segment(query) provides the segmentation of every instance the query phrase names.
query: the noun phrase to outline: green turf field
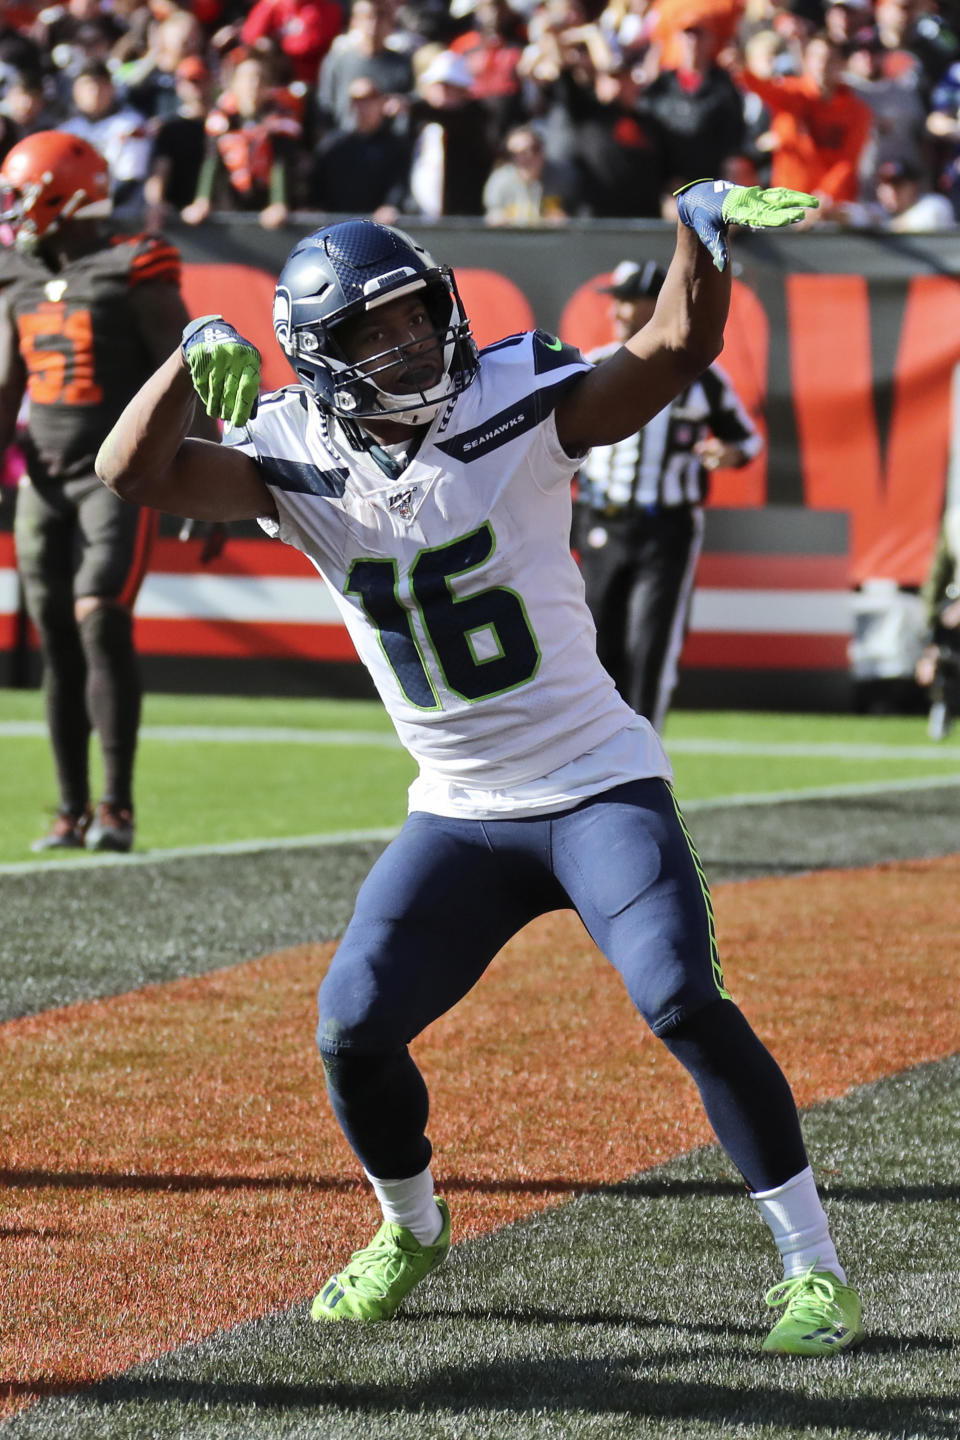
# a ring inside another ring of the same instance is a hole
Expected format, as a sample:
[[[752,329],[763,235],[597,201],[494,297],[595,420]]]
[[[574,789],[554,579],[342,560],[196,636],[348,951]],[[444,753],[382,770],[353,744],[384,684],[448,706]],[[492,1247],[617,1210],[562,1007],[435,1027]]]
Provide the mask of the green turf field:
[[[400,748],[386,715],[377,703],[150,695],[146,700],[137,776],[138,850],[149,851],[364,831],[400,825],[405,811],[405,791],[415,769]],[[891,784],[960,777],[960,738],[938,745],[927,740],[922,718],[679,712],[670,717],[665,739],[675,767],[677,792],[684,804],[711,798]],[[29,843],[45,830],[55,804],[52,770],[38,692],[1,691],[0,730],[6,760],[0,778],[0,864],[29,859]]]

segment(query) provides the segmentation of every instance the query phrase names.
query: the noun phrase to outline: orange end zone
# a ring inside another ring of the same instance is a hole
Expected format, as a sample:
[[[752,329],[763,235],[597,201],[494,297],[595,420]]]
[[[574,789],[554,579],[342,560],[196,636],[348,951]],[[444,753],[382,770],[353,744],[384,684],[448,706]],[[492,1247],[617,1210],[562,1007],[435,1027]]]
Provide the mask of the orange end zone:
[[[333,947],[305,946],[207,975],[4,1025],[0,1098],[6,1135],[0,1234],[9,1277],[0,1299],[0,1416],[41,1395],[107,1374],[207,1333],[301,1299],[376,1226],[375,1210],[328,1110],[312,1038],[315,987]],[[431,1085],[437,1182],[452,1197],[457,1237],[481,1234],[594,1185],[624,1178],[711,1139],[690,1081],[636,1018],[613,971],[602,962],[573,915],[541,919],[514,941],[473,994],[418,1042],[416,1052]],[[951,914],[941,899],[960,883],[960,857],[718,887],[715,898],[727,983],[786,1070],[802,1105],[960,1049],[960,1013],[941,998],[956,991],[960,966]]]

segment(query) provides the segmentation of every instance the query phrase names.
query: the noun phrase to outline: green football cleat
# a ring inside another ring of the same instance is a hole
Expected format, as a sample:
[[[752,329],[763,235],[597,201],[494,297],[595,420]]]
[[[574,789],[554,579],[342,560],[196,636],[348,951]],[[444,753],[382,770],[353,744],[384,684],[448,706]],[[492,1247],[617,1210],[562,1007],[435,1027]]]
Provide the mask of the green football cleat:
[[[391,1318],[410,1290],[445,1259],[450,1247],[450,1217],[448,1207],[442,1199],[436,1199],[443,1221],[443,1227],[437,1240],[431,1245],[422,1245],[407,1228],[385,1221],[369,1245],[353,1254],[345,1269],[332,1277],[313,1301],[311,1316],[314,1321],[379,1321]]]
[[[762,1350],[768,1353],[814,1356],[836,1353],[855,1344],[863,1337],[860,1299],[855,1289],[842,1283],[832,1273],[810,1269],[802,1274],[782,1281],[766,1293],[766,1303],[773,1308],[786,1305],[785,1312],[763,1343]]]

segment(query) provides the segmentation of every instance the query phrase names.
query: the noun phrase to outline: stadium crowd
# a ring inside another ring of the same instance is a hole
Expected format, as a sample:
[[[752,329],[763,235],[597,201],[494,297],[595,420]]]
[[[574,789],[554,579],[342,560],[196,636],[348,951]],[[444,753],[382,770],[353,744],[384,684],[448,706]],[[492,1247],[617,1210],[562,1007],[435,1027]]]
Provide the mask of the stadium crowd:
[[[405,217],[473,216],[492,224],[561,224],[567,217],[673,218],[676,187],[707,174],[816,193],[821,206],[805,221],[915,231],[949,228],[960,220],[960,24],[951,0],[352,0],[190,0],[65,0],[53,6],[22,0],[0,7],[0,160],[21,137],[56,126],[85,136],[109,161],[115,211],[161,226],[175,216],[199,225],[214,211],[252,211],[266,228],[282,226],[291,211],[372,215],[389,223]]]

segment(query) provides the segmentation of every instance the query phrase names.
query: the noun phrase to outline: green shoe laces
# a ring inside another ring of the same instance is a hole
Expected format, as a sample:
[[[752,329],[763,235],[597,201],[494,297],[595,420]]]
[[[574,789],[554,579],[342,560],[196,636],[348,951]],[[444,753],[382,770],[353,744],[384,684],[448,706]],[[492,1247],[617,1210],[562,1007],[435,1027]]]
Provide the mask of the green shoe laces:
[[[791,1319],[814,1322],[827,1319],[834,1323],[842,1323],[844,1317],[836,1296],[836,1288],[841,1282],[825,1272],[816,1272],[812,1267],[799,1275],[788,1278],[773,1286],[765,1295],[766,1304],[772,1308],[786,1305],[786,1313]]]

